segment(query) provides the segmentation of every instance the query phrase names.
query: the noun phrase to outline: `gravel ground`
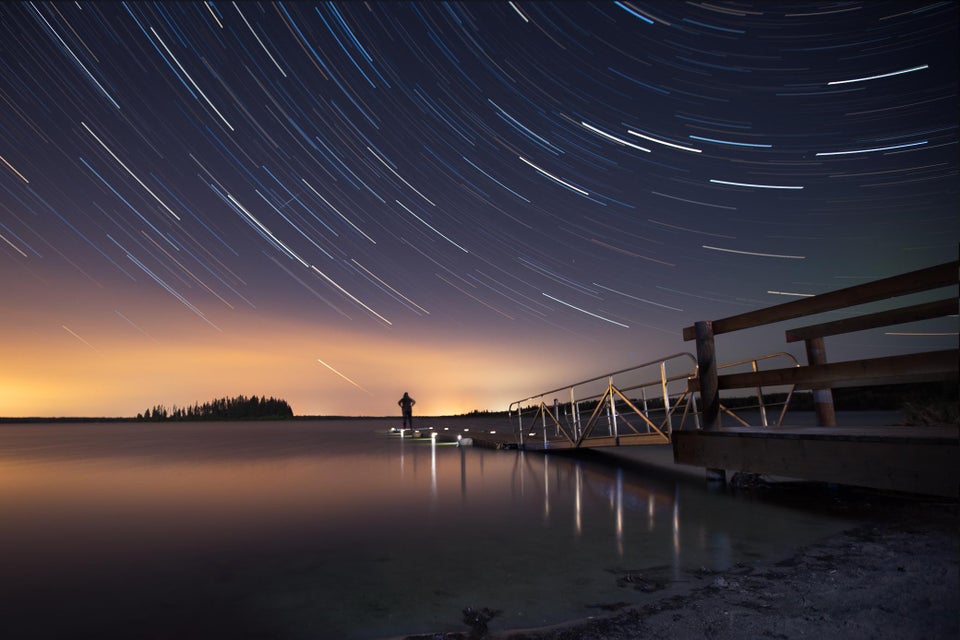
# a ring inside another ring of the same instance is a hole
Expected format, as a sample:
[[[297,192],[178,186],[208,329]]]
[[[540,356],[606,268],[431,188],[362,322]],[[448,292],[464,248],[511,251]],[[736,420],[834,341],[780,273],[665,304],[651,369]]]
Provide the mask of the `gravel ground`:
[[[407,640],[603,640],[677,638],[739,639],[744,638],[814,638],[821,640],[858,638],[906,640],[913,639],[960,638],[960,556],[957,503],[930,502],[867,494],[831,506],[856,516],[860,524],[851,529],[801,549],[787,559],[736,566],[722,572],[698,571],[656,593],[651,602],[630,608],[613,603],[593,606],[593,617],[545,629],[486,632],[483,627],[484,610],[474,611],[472,623],[465,616],[464,631],[409,636]],[[638,573],[623,579],[624,588],[650,589],[651,582]]]

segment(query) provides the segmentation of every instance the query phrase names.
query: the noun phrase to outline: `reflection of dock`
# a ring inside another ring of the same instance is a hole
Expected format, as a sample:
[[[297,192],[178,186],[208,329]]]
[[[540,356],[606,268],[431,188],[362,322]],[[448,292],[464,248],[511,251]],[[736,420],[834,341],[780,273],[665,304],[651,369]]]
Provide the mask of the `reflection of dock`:
[[[957,498],[960,487],[960,436],[958,425],[879,427],[837,427],[832,391],[836,387],[881,385],[958,379],[960,351],[956,348],[829,363],[823,338],[957,315],[958,261],[920,270],[713,321],[699,322],[683,330],[684,340],[696,340],[696,356],[680,354],[538,394],[512,404],[509,412],[517,417],[516,442],[524,449],[548,450],[672,443],[675,463],[705,467],[708,479],[723,480],[728,470]],[[787,330],[786,343],[804,341],[808,364],[801,365],[788,353],[779,353],[719,366],[713,336],[916,294],[925,296],[919,303],[896,307],[887,303],[885,310]],[[819,427],[790,427],[784,418],[795,389],[812,391]],[[749,389],[756,396],[761,425],[752,426],[724,404],[721,392]],[[788,389],[777,418],[769,421],[764,389]],[[928,292],[949,288],[946,299],[928,300]],[[788,359],[787,367],[760,370],[775,359]],[[721,417],[734,418],[741,426],[722,427]],[[750,366],[750,370],[735,371],[738,366]]]

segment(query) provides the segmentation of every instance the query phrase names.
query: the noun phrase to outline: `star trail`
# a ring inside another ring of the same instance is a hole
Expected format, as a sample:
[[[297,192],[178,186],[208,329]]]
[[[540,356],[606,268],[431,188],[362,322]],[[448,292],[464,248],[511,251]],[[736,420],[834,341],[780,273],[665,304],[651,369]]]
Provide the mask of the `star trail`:
[[[282,396],[301,414],[392,415],[398,395],[408,389],[425,415],[500,408],[529,393],[692,348],[680,338],[683,326],[956,259],[958,243],[958,11],[956,2],[513,2],[203,2],[3,3],[0,7],[0,294],[3,298],[0,415],[132,415],[156,403],[185,405],[240,393]],[[857,334],[830,352],[837,359],[956,346],[956,317],[894,331]],[[734,337],[718,345],[723,360],[785,349],[781,331],[740,343]]]

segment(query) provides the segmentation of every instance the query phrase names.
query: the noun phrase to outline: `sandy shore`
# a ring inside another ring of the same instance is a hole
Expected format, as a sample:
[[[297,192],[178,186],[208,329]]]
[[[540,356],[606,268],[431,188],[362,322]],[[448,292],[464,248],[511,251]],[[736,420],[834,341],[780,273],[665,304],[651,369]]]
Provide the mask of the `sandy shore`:
[[[531,630],[497,631],[494,619],[492,632],[484,633],[481,625],[463,625],[466,630],[408,636],[408,640],[454,640],[488,638],[498,640],[613,640],[643,638],[814,638],[821,640],[857,638],[924,639],[960,638],[960,591],[957,504],[858,493],[832,502],[829,508],[854,516],[859,524],[848,530],[796,551],[791,557],[732,567],[724,572],[690,572],[687,580],[675,582],[651,594],[651,601],[631,608],[614,603],[594,603],[580,620],[551,628]],[[623,589],[658,590],[657,580],[639,573],[624,578]]]

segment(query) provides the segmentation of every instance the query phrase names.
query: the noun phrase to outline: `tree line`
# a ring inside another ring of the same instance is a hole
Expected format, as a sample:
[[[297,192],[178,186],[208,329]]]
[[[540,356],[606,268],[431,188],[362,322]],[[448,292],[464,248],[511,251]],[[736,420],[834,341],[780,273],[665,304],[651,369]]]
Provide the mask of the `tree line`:
[[[255,395],[251,397],[241,395],[233,398],[219,398],[204,403],[186,407],[175,406],[170,411],[163,405],[157,405],[136,416],[138,420],[162,421],[179,420],[226,420],[249,419],[285,419],[294,417],[293,410],[285,400],[265,396],[259,397]]]

